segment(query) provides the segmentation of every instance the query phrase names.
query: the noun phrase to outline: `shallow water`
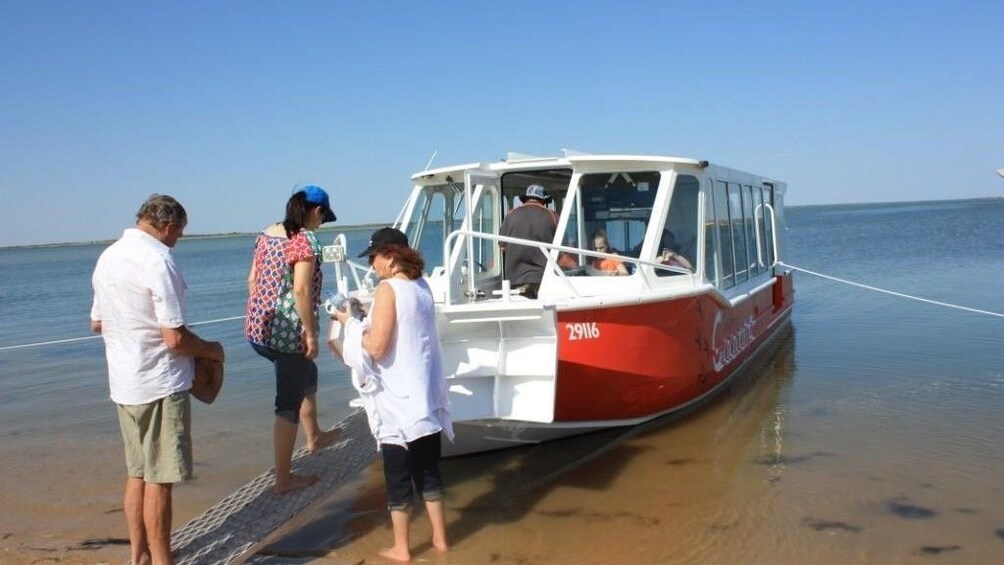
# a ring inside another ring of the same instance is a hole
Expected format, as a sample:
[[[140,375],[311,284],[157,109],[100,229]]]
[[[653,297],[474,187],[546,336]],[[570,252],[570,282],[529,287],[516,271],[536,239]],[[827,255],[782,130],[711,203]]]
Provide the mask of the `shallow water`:
[[[454,551],[439,560],[428,547],[425,520],[415,519],[412,542],[420,559],[457,563],[830,563],[995,562],[1004,548],[1004,492],[998,480],[1004,467],[1003,319],[951,310],[797,275],[793,329],[715,401],[690,416],[623,434],[608,432],[539,446],[450,460],[443,467],[450,488],[448,518]],[[121,447],[104,376],[100,342],[94,341],[1,352],[0,445],[0,537],[5,547],[64,547],[88,538],[125,537],[120,509]],[[1000,282],[1004,274],[1004,200],[794,208],[789,210],[789,264],[894,290],[998,312],[1004,311]],[[240,321],[197,327],[205,337],[223,340],[228,349],[227,383],[214,406],[195,406],[197,480],[176,489],[176,526],[271,465],[271,375],[242,342]],[[85,335],[90,275],[100,245],[0,251],[0,346]],[[275,550],[373,562],[373,553],[389,541],[378,465],[323,502]],[[177,252],[190,283],[192,319],[205,320],[240,315],[250,242],[246,239],[183,240]],[[321,361],[322,424],[341,418],[350,394],[343,370],[330,358]]]

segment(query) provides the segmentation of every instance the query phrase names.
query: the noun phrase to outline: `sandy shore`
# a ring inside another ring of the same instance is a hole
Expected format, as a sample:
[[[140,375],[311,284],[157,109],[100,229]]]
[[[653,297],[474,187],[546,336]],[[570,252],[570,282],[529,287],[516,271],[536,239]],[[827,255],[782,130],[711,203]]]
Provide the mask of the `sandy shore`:
[[[659,422],[622,437],[606,432],[557,442],[443,461],[447,487],[447,527],[453,551],[442,557],[430,547],[427,520],[416,514],[411,530],[415,562],[464,564],[605,565],[611,563],[813,563],[817,565],[900,563],[997,563],[1004,540],[1004,496],[996,479],[1000,466],[999,434],[972,435],[969,420],[922,420],[924,433],[911,426],[894,427],[871,402],[836,405],[812,386],[830,386],[825,378],[802,384],[807,390],[792,389],[795,350],[790,342],[756,371],[760,378],[740,380],[707,407],[679,421]],[[121,446],[113,433],[74,439],[52,434],[43,442],[28,432],[8,435],[0,446],[0,460],[4,460],[0,499],[0,563],[124,563],[128,547],[114,543],[126,534],[121,512]],[[293,520],[264,553],[272,563],[302,564],[386,563],[376,553],[391,540],[379,462],[374,464]],[[213,406],[213,421],[201,420],[196,433],[197,479],[175,489],[175,529],[271,466],[269,417],[243,403],[229,413],[225,403]],[[962,437],[976,442],[965,457],[952,458]]]

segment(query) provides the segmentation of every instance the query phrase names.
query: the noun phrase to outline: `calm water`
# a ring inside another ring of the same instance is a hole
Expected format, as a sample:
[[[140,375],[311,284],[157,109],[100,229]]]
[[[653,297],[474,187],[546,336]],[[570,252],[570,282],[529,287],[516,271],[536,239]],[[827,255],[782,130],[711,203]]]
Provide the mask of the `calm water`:
[[[1004,551],[1004,399],[1004,320],[882,295],[799,274],[792,329],[729,390],[695,415],[622,433],[608,433],[446,462],[454,563],[789,563],[995,562]],[[99,339],[38,348],[0,351],[0,458],[0,538],[6,546],[64,547],[91,537],[125,537],[120,510],[121,448],[106,382]],[[897,291],[1004,313],[1004,199],[948,202],[789,208],[788,264]],[[195,407],[197,480],[176,490],[176,526],[271,466],[272,372],[243,342],[240,320],[196,327],[202,336],[223,341],[228,351],[227,383],[216,405]],[[91,269],[103,246],[95,245],[0,251],[0,346],[86,336]],[[333,496],[277,547],[289,551],[333,551],[335,556],[369,559],[388,539],[379,468],[371,468],[366,475]],[[175,251],[190,286],[189,310],[192,321],[241,316],[251,238],[183,239]],[[344,416],[350,392],[341,366],[329,358],[320,359],[322,424]],[[369,231],[349,232],[350,249],[362,249]],[[423,521],[415,521],[415,545],[428,538]],[[435,560],[426,546],[417,557]]]

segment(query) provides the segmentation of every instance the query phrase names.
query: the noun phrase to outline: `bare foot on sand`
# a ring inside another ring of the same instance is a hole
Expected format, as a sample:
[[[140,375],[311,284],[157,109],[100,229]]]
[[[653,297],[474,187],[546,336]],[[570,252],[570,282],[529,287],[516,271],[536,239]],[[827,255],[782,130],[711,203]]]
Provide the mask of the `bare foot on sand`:
[[[449,545],[444,541],[440,542],[433,540],[432,544],[435,550],[440,553],[445,553],[449,552]]]
[[[318,481],[318,477],[315,475],[303,475],[291,474],[288,480],[281,483],[277,481],[274,488],[275,495],[283,495],[298,489],[308,487],[314,484]]]
[[[306,450],[308,454],[313,454],[334,444],[341,436],[342,432],[342,428],[335,428],[330,430],[323,432],[317,437],[312,440],[308,439],[306,445]]]
[[[411,560],[410,550],[406,549],[399,549],[395,547],[379,550],[379,556],[401,563],[409,563]]]

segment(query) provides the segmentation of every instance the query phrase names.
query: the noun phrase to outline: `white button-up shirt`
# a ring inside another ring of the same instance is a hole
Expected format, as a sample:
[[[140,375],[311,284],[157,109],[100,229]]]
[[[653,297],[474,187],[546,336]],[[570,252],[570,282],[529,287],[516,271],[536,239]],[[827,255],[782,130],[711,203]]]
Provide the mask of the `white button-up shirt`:
[[[111,398],[116,404],[129,405],[145,404],[191,388],[194,371],[193,357],[174,354],[165,344],[160,328],[177,328],[185,325],[185,291],[187,286],[175,263],[169,247],[140,229],[132,228],[125,230],[121,238],[105,250],[98,259],[92,278],[94,297],[90,319],[100,321],[106,350]]]

